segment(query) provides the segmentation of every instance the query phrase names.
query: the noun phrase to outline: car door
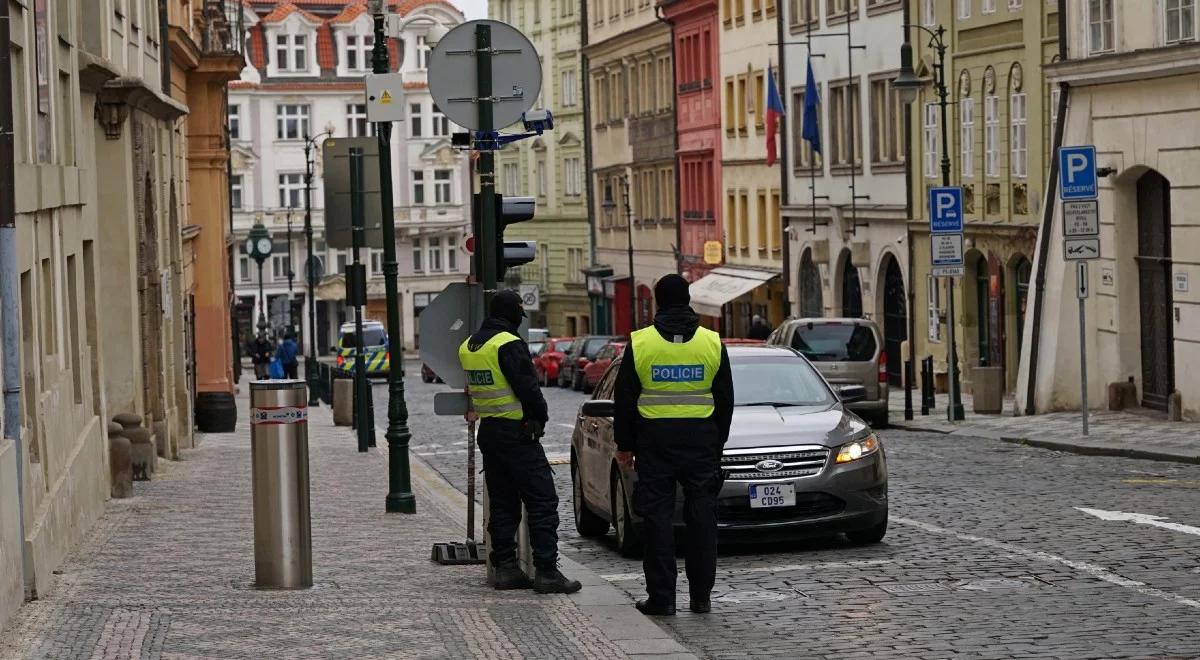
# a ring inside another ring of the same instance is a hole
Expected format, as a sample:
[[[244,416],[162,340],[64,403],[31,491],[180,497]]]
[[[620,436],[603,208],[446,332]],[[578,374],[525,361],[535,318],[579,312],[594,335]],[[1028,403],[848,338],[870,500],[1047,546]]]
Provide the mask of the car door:
[[[583,488],[589,504],[594,511],[609,511],[609,469],[615,454],[615,442],[613,438],[613,422],[611,418],[580,418],[583,440],[583,448],[581,474],[584,479]],[[594,391],[593,400],[612,400],[617,370],[614,364],[603,376]]]

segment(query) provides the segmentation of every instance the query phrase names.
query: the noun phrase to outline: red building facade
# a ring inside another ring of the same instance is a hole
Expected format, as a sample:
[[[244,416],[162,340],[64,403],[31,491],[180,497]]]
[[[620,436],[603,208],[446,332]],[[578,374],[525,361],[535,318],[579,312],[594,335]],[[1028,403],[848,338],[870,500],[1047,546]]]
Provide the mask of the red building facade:
[[[680,193],[678,209],[680,266],[684,277],[693,282],[703,276],[711,267],[703,262],[703,249],[706,241],[721,241],[722,220],[718,192],[721,188],[721,126],[719,90],[715,83],[718,69],[718,5],[716,0],[664,0],[661,4],[664,19],[672,24],[675,72],[677,151],[677,167]]]

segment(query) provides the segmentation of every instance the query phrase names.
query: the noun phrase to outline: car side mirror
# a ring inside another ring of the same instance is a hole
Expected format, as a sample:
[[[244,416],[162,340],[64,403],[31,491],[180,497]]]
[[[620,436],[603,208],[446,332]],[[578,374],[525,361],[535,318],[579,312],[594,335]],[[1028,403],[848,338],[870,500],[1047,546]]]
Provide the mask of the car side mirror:
[[[602,418],[610,418],[614,416],[615,410],[615,405],[613,400],[600,400],[598,399],[585,402],[580,410],[583,417]]]
[[[867,395],[865,386],[859,385],[846,385],[838,388],[838,394],[840,399],[843,404],[849,404],[865,400]]]

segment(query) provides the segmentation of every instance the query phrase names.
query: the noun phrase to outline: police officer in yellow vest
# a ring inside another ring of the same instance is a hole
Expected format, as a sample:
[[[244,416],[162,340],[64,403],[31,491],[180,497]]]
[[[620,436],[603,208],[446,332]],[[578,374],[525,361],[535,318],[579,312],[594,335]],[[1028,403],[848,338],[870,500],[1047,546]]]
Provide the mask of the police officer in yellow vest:
[[[658,309],[653,326],[633,332],[623,355],[615,386],[614,432],[618,450],[617,459],[623,466],[635,466],[637,476],[632,505],[644,522],[645,553],[643,562],[648,598],[637,603],[637,609],[648,615],[674,615],[676,610],[676,567],[673,528],[677,482],[683,486],[684,518],[687,526],[686,565],[692,612],[707,613],[711,609],[710,595],[715,581],[717,545],[717,495],[722,483],[720,456],[728,438],[734,399],[729,359],[718,334],[700,326],[699,318],[690,307],[689,285],[682,277],[673,274],[663,277],[654,288]]]
[[[548,419],[547,407],[532,365],[528,347],[517,334],[524,314],[519,294],[513,291],[500,291],[492,299],[488,317],[478,331],[460,346],[459,359],[466,373],[473,415],[479,418],[478,445],[482,454],[489,505],[490,560],[495,570],[495,588],[499,590],[532,588],[539,593],[573,593],[581,588],[580,583],[564,576],[557,568],[558,499],[551,469],[540,442]],[[515,537],[521,520],[523,502],[525,507],[536,574],[532,582],[517,562]]]

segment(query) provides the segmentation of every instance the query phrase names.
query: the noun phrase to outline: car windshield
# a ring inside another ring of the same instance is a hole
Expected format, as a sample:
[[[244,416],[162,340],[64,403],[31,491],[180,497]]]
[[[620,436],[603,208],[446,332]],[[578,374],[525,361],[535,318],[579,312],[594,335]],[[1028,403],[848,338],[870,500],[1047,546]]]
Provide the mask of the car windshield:
[[[583,348],[583,356],[590,360],[594,360],[599,352],[612,340],[608,338],[593,338],[586,341]]]
[[[555,342],[554,346],[556,351],[564,353],[569,353],[571,350],[573,344],[573,340],[569,340],[565,341],[559,341]]]
[[[369,347],[383,345],[386,343],[386,334],[382,328],[368,328],[363,329],[364,347]],[[356,344],[356,335],[354,331],[347,331],[342,334],[342,346],[348,349],[353,348]]]
[[[845,323],[817,323],[798,325],[792,339],[792,347],[814,362],[850,362],[869,361],[874,358],[877,346],[874,334],[869,327]]]
[[[533,342],[528,344],[529,350],[531,355],[536,355],[540,353],[544,346],[544,342]]]
[[[832,404],[835,400],[821,378],[811,366],[793,355],[782,354],[778,356],[748,357],[738,358],[731,356],[731,369],[734,387],[736,406],[823,406]]]

